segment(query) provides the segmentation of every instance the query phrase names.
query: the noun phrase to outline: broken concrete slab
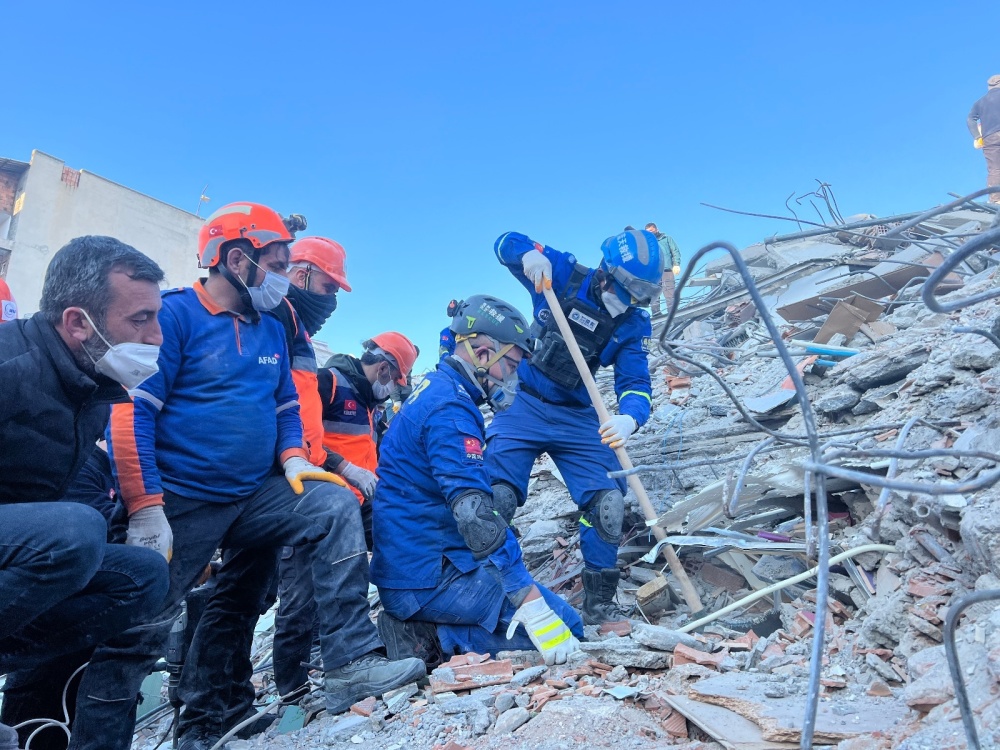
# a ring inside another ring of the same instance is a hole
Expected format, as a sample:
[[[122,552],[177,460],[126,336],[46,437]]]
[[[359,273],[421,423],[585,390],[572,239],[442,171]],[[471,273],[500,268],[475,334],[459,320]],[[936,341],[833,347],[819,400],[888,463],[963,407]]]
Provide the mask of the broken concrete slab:
[[[631,638],[623,638],[614,637],[598,642],[585,642],[580,644],[581,650],[599,661],[609,665],[641,668],[646,669],[663,669],[671,666],[671,658],[670,653],[646,648],[641,645]]]
[[[763,739],[787,742],[797,742],[801,735],[806,698],[801,692],[785,697],[764,699],[759,692],[759,676],[741,672],[732,672],[701,680],[690,687],[689,697],[695,700],[721,706],[737,713],[761,727]],[[884,730],[905,717],[907,708],[896,700],[872,698],[865,702],[836,699],[821,702],[817,711],[816,728],[814,737],[817,742],[835,742],[879,730]]]
[[[770,741],[764,738],[761,728],[754,723],[735,712],[723,707],[689,699],[683,696],[667,695],[663,699],[671,706],[728,750],[797,750],[799,743]]]
[[[828,414],[833,414],[850,409],[858,404],[862,397],[861,393],[846,383],[824,392],[822,396],[813,402],[813,406],[819,411]]]
[[[659,651],[673,651],[678,644],[682,644],[688,647],[706,652],[712,650],[710,645],[688,634],[679,632],[665,627],[641,623],[637,623],[633,626],[631,638],[640,644]]]
[[[908,374],[928,361],[929,355],[928,347],[922,343],[912,343],[895,348],[859,354],[846,360],[831,370],[830,377],[836,377],[858,391],[865,391],[880,386],[891,384],[903,379]]]

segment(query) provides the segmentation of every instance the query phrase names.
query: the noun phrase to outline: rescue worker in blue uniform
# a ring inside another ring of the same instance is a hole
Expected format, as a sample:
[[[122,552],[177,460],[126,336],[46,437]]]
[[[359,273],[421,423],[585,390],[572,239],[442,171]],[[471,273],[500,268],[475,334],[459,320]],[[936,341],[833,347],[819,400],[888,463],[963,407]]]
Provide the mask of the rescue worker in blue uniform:
[[[591,625],[625,618],[615,602],[619,573],[615,565],[623,527],[625,481],[610,479],[606,473],[622,468],[611,448],[620,447],[650,417],[651,387],[647,356],[651,330],[649,313],[643,309],[660,291],[663,263],[656,237],[647,231],[630,230],[605,240],[601,247],[603,259],[597,270],[580,265],[573,255],[536,243],[523,234],[508,232],[494,244],[498,260],[531,292],[537,342],[533,356],[520,364],[518,393],[511,408],[495,416],[487,434],[487,458],[496,506],[508,521],[526,498],[529,475],[535,459],[544,451],[554,460],[582,514],[580,518],[581,549],[586,564],[582,576],[584,590],[583,621]],[[550,312],[541,285],[551,284],[593,374],[601,366],[613,366],[619,413],[600,425],[583,382]]]
[[[454,354],[456,345],[454,334],[450,325],[441,330],[439,344],[439,358],[443,358]],[[453,299],[448,303],[447,314],[449,318],[453,318],[460,301]]]
[[[384,609],[378,624],[389,654],[421,655],[428,662],[435,631],[443,655],[473,651],[494,654],[503,649],[540,650],[548,664],[564,662],[577,648],[584,629],[577,613],[559,597],[535,583],[525,567],[519,545],[503,517],[495,510],[483,453],[484,421],[478,405],[489,403],[495,412],[507,406],[515,393],[518,363],[531,352],[529,326],[517,310],[495,297],[476,294],[458,305],[451,327],[456,339],[456,354],[443,359],[409,397],[383,440],[374,505],[372,580],[378,587]]]

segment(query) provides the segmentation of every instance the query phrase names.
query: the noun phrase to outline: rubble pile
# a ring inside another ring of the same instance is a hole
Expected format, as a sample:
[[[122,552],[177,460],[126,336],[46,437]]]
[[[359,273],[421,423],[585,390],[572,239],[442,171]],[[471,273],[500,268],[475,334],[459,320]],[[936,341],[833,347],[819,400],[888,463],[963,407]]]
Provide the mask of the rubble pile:
[[[1000,746],[1000,608],[990,600],[974,603],[949,627],[948,612],[969,593],[1000,590],[1000,409],[1000,298],[955,305],[1000,287],[1000,256],[992,243],[955,266],[936,287],[939,303],[956,309],[936,313],[921,296],[928,275],[966,244],[997,230],[997,209],[963,200],[935,212],[853,222],[765,241],[741,253],[765,306],[755,305],[730,256],[713,260],[690,283],[705,291],[653,324],[663,349],[650,355],[654,389],[652,419],[627,447],[672,544],[696,588],[704,609],[694,613],[684,602],[633,497],[619,560],[619,602],[633,611],[629,623],[587,628],[587,639],[569,664],[545,668],[531,652],[457,656],[432,672],[429,684],[363,702],[337,718],[294,707],[262,736],[229,742],[228,748],[303,748],[362,744],[370,748],[568,748],[572,747],[799,748],[813,679],[819,677],[813,744],[851,750],[964,748],[968,743],[946,650],[953,643],[981,747]],[[527,503],[514,519],[526,560],[535,578],[578,606],[581,598],[578,511],[552,461],[543,456],[535,466]],[[765,317],[773,320],[801,375],[820,436],[828,517],[818,518],[817,475],[800,396],[767,331]],[[817,589],[820,520],[829,527],[829,595]],[[823,659],[815,664],[811,650],[817,626],[825,627]],[[597,377],[610,407],[615,396],[608,372]],[[160,735],[152,727],[137,746],[151,748]],[[948,491],[919,491],[932,483]]]

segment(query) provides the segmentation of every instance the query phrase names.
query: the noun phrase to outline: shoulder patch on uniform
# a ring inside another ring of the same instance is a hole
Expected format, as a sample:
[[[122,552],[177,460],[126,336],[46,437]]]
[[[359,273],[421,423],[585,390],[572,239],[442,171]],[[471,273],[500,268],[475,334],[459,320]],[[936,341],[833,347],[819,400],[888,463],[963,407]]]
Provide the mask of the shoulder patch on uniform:
[[[640,308],[636,308],[640,314],[640,316],[644,319],[649,320],[650,318],[650,313],[646,309]]]
[[[649,353],[651,349],[651,345],[652,341],[651,337],[642,337],[641,342],[641,347],[644,352]]]
[[[483,460],[483,454],[482,443],[478,438],[470,437],[464,437],[464,446],[467,459],[479,460],[479,461]]]

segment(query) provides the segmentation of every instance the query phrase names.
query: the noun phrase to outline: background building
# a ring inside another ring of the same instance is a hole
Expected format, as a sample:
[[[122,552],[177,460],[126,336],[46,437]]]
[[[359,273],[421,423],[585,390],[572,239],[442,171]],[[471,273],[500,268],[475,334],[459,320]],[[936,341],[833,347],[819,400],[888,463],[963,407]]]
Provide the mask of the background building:
[[[84,170],[73,170],[60,160],[35,150],[29,163],[0,158],[0,275],[6,278],[17,301],[21,317],[37,311],[46,268],[53,254],[73,237],[91,234],[110,235],[132,245],[155,260],[165,271],[168,286],[188,285],[199,276],[197,261],[197,233],[204,219]]]

